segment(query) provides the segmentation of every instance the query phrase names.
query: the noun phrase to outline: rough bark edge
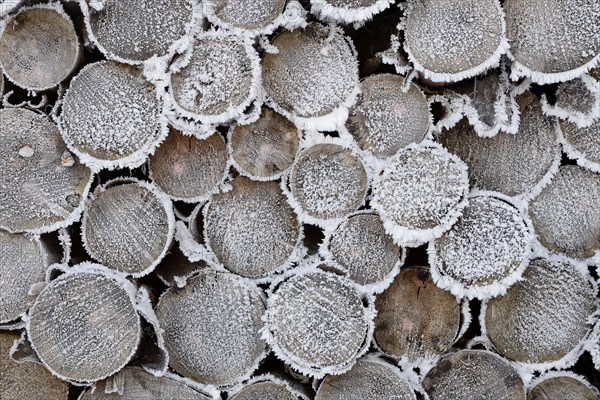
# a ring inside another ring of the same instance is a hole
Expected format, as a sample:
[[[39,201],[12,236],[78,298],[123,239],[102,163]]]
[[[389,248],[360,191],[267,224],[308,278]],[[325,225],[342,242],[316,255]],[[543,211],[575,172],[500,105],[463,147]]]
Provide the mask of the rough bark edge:
[[[410,65],[407,60],[400,56],[399,51],[401,47],[400,39],[398,34],[392,34],[390,38],[390,46],[388,49],[378,53],[376,53],[376,56],[381,59],[382,63],[389,65],[394,66],[397,74],[401,75],[405,75],[409,73],[412,69]],[[399,10],[405,10],[404,4],[398,4]],[[399,24],[397,29],[402,30],[403,29],[403,25]]]
[[[592,357],[593,363],[596,369],[596,370],[600,371],[600,322],[597,322],[592,332],[591,336],[586,350],[589,352]]]
[[[577,165],[581,167],[591,171],[595,173],[600,173],[600,162],[591,161],[584,153],[580,151],[565,138],[559,123],[556,123],[556,130],[558,138],[558,141],[562,147],[568,158],[576,161]],[[578,127],[577,129],[583,129]],[[597,98],[600,100],[600,97]]]
[[[256,383],[269,382],[274,383],[280,385],[284,387],[293,395],[299,400],[309,400],[309,396],[290,382],[287,380],[273,374],[274,373],[269,372],[261,375],[254,376],[248,380],[233,387],[227,390],[228,398],[231,399],[242,391],[246,387]]]
[[[527,392],[531,391],[534,387],[543,382],[550,379],[564,377],[571,378],[581,383],[588,388],[591,392],[595,394],[597,398],[600,398],[600,393],[596,387],[591,384],[582,376],[570,371],[549,371],[534,379],[526,384]]]
[[[600,117],[600,113],[594,113],[594,111],[600,110],[600,90],[599,83],[592,77],[586,74],[582,74],[579,78],[583,81],[591,96],[594,97],[594,104],[592,107],[592,112],[590,115],[577,111],[572,112],[558,106],[549,104],[545,93],[543,93],[540,100],[543,112],[546,116],[555,117],[568,121],[574,124],[579,128],[585,128],[590,126]]]
[[[579,67],[574,69],[557,73],[545,73],[532,70],[527,67],[516,60],[509,49],[506,54],[512,62],[511,72],[510,76],[511,80],[517,80],[523,77],[528,78],[533,82],[542,85],[564,82],[577,78],[589,71],[599,64],[600,60],[600,54],[597,55],[591,60]]]
[[[310,0],[311,6],[310,12],[321,20],[344,24],[363,23],[372,19],[377,14],[385,10],[395,3],[395,0],[378,0],[373,4],[369,6],[351,8],[334,6],[328,3],[327,0]]]

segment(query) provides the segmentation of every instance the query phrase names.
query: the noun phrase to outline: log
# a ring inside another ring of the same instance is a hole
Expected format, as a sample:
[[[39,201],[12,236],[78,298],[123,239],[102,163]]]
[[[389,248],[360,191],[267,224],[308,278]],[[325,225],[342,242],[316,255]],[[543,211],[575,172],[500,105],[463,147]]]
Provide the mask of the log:
[[[262,61],[262,73],[264,89],[270,100],[270,104],[275,110],[288,118],[301,128],[309,129],[334,130],[345,122],[348,114],[347,108],[353,105],[359,90],[358,64],[354,48],[350,39],[344,36],[339,28],[327,27],[317,23],[310,23],[303,30],[284,31],[273,40],[272,44],[279,52],[265,54]]]
[[[500,58],[509,47],[505,35],[505,27],[502,9],[497,0],[478,0],[466,2],[461,0],[410,0],[407,4],[405,20],[405,36],[404,49],[415,69],[433,82],[455,82],[478,75],[499,64]]]
[[[170,133],[166,139],[149,159],[150,176],[156,185],[174,200],[178,200],[190,203],[200,202],[204,201],[217,192],[220,184],[224,181],[229,169],[227,148],[224,139],[218,134],[214,134],[203,140],[183,134],[174,128],[170,128]]]
[[[378,357],[367,356],[357,361],[351,370],[342,375],[328,375],[320,384],[316,394],[315,400],[377,400],[384,399],[407,400],[416,400],[417,398],[407,379],[398,368]]]
[[[135,307],[135,287],[123,278],[96,264],[82,264],[52,281],[41,293],[30,310],[27,325],[27,334],[32,346],[42,363],[55,375],[63,379],[85,384],[101,380],[121,370],[132,358],[136,352],[141,335],[141,321]]]
[[[110,61],[102,61],[85,66],[73,80],[63,99],[59,125],[63,138],[71,150],[80,157],[83,163],[88,164],[94,169],[133,167],[141,165],[166,133],[161,120],[161,106],[157,99],[156,88],[143,78],[142,69]]]
[[[252,278],[267,278],[275,272],[288,268],[298,255],[298,248],[302,239],[301,227],[293,210],[287,203],[284,195],[276,182],[256,182],[244,177],[239,177],[231,182],[233,190],[214,196],[205,209],[204,219],[205,227],[205,243],[216,255],[218,260],[227,269],[242,276]]]
[[[478,350],[463,350],[448,355],[443,358],[428,372],[423,381],[423,386],[431,400],[444,400],[451,399],[456,400],[487,399],[526,400],[524,384],[517,371],[505,360],[491,352]]]
[[[466,165],[457,157],[449,153],[441,146],[432,142],[427,141],[417,145],[410,145],[398,152],[385,169],[373,186],[372,208],[378,211],[383,221],[386,232],[391,235],[397,244],[410,246],[417,246],[439,236],[453,225],[466,204],[465,199],[469,186]]]
[[[135,277],[143,276],[152,271],[165,255],[171,244],[174,232],[175,220],[171,203],[167,196],[153,185],[144,181],[128,180],[124,182],[115,182],[98,188],[86,206],[81,227],[82,239],[87,252],[96,260],[113,269]]]
[[[530,93],[519,98],[521,120],[518,131],[515,135],[501,132],[490,138],[480,137],[466,119],[461,120],[456,126],[442,133],[439,137],[440,143],[452,153],[461,158],[468,165],[471,187],[500,192],[508,196],[533,196],[538,193],[542,185],[546,184],[556,171],[560,162],[561,155],[556,133],[557,121],[544,116],[536,97]]]
[[[232,274],[207,269],[201,271],[187,282],[184,288],[171,288],[163,295],[156,308],[157,316],[164,333],[165,342],[170,355],[170,366],[179,373],[200,383],[218,386],[230,386],[249,378],[260,362],[266,354],[266,346],[259,332],[263,324],[261,317],[265,310],[263,295],[256,286]]]
[[[362,94],[356,106],[352,107],[346,127],[362,149],[371,153],[376,157],[384,159],[392,156],[402,148],[411,143],[420,143],[425,137],[429,129],[431,118],[427,99],[421,89],[416,84],[410,84],[408,91],[404,93],[403,86],[403,77],[396,75],[386,74],[372,75],[361,82],[361,90]]]
[[[506,0],[504,4],[507,28],[507,35],[511,45],[509,53],[514,62],[512,68],[514,77],[524,76],[539,84],[547,84],[566,81],[577,77],[596,65],[600,59],[600,39],[592,26],[597,26],[600,21],[600,7],[590,7],[589,1],[583,0],[570,1],[564,0]]]
[[[262,109],[260,117],[256,122],[246,125],[238,125],[230,130],[228,141],[231,157],[237,170],[242,174],[256,180],[272,180],[279,179],[283,173],[291,166],[296,156],[299,146],[299,133],[295,126],[288,120],[279,114],[266,107]]]
[[[594,172],[600,172],[600,144],[597,139],[600,134],[600,120],[598,120],[587,127],[581,128],[569,121],[560,121],[559,126],[559,139],[561,142],[564,150],[570,159],[575,159],[579,165]]]
[[[57,400],[66,400],[68,395],[69,388],[67,384],[55,377],[45,368],[41,365],[34,363],[17,363],[10,358],[9,353],[13,345],[14,341],[19,339],[20,334],[16,332],[4,331],[0,331],[0,375],[2,378],[0,381],[0,395],[2,399],[11,400],[29,400],[34,399]]]
[[[96,1],[84,0],[80,2],[85,19],[87,32],[92,42],[110,59],[131,64],[138,64],[155,56],[159,57],[167,54],[176,42],[190,31],[193,20],[193,12],[192,1],[186,0],[138,0],[134,1],[112,0],[106,0]]]
[[[263,34],[267,35],[272,33],[284,22],[282,16],[286,4],[286,0],[223,0],[209,1],[205,0],[203,6],[204,13],[207,18],[212,24],[225,29],[250,36],[257,36]]]
[[[326,22],[335,22],[343,24],[352,24],[363,23],[370,20],[376,15],[390,7],[394,2],[394,0],[310,0],[311,6],[311,13],[315,15],[320,19]]]
[[[543,375],[535,381],[527,396],[527,400],[543,400],[562,399],[585,400],[598,400],[597,391],[592,389],[592,386],[583,377],[567,372],[556,372]]]
[[[403,249],[395,244],[390,236],[385,233],[383,223],[377,213],[368,212],[359,212],[351,215],[335,228],[333,232],[326,238],[321,246],[320,251],[324,258],[331,261],[346,273],[348,277],[369,291],[380,293],[387,287],[393,278],[398,272],[405,256]]]
[[[349,148],[333,143],[324,143],[312,146],[302,151],[292,166],[289,176],[289,186],[291,191],[292,203],[300,217],[310,223],[324,224],[328,221],[342,218],[359,208],[364,202],[369,183],[365,168],[360,158]]]
[[[595,173],[574,165],[566,165],[560,167],[552,182],[529,204],[529,214],[539,240],[543,246],[552,251],[563,253],[573,258],[580,259],[586,259],[594,256],[596,250],[600,249],[600,243],[598,239],[600,235],[600,177]]]
[[[25,7],[2,23],[0,27],[0,64],[8,79],[22,88],[34,91],[41,91],[54,88],[69,76],[75,68],[79,60],[80,46],[78,38],[70,18],[59,3],[51,3],[32,7]]]
[[[260,375],[253,378],[242,386],[239,390],[235,390],[229,393],[231,400],[308,400],[308,397],[295,388],[287,381],[269,374],[265,375]]]
[[[463,214],[455,225],[438,239],[430,243],[428,250],[433,279],[437,286],[449,290],[458,297],[486,299],[505,293],[506,289],[519,279],[528,264],[533,251],[531,243],[533,237],[527,222],[516,207],[498,193],[474,194],[469,199],[469,205],[463,210]]]
[[[269,299],[264,319],[265,327],[263,334],[276,356],[297,371],[306,375],[321,378],[328,374],[340,374],[349,370],[357,360],[368,348],[372,333],[372,322],[374,311],[371,305],[365,306],[354,284],[346,278],[320,269],[315,264],[300,270],[278,284]]]
[[[80,163],[67,149],[55,124],[47,116],[24,109],[8,108],[0,110],[0,120],[2,124],[0,131],[0,185],[3,189],[0,193],[0,228],[13,232],[49,232],[68,225],[80,217],[83,206],[83,202],[93,181],[91,171]]]
[[[559,368],[565,368],[576,361],[581,352],[582,342],[592,329],[592,325],[588,320],[597,309],[593,287],[587,274],[570,263],[541,259],[535,259],[524,272],[523,279],[510,288],[504,296],[493,299],[483,306],[482,313],[485,317],[484,327],[488,337],[499,353],[508,358],[522,363],[537,364],[547,364],[552,363]]]
[[[376,308],[379,312],[375,318],[375,325],[374,338],[377,345],[385,353],[395,358],[404,358],[413,363],[431,360],[447,352],[457,339],[461,328],[462,318],[460,305],[451,293],[435,286],[428,269],[424,267],[404,267],[386,290],[376,298]]]

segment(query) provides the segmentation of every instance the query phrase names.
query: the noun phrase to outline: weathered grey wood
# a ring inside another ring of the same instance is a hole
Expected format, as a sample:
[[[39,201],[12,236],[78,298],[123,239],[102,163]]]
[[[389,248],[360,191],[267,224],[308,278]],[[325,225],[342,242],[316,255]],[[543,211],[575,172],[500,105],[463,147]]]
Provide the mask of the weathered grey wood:
[[[101,2],[85,0],[84,10],[88,32],[103,53],[110,58],[125,62],[140,63],[154,56],[164,56],[175,41],[179,39],[187,33],[192,22],[192,2],[188,0],[102,0]]]
[[[229,138],[232,159],[242,174],[258,180],[270,180],[279,178],[283,172],[291,166],[298,150],[299,144],[299,136],[298,131],[294,125],[284,117],[268,108],[263,107],[260,118],[255,122],[247,125],[238,125],[232,129]]]
[[[506,295],[492,299],[487,304],[485,316],[485,326],[488,336],[500,354],[515,361],[535,364],[558,361],[578,346],[593,326],[586,321],[596,310],[594,295],[590,282],[573,265],[563,262],[549,261],[542,259],[533,260],[524,273],[523,279],[508,289]]]
[[[24,109],[9,108],[0,110],[0,188],[0,228],[15,232],[29,231],[48,232],[69,224],[80,216],[83,201],[91,184],[92,175],[89,169],[82,165],[67,149],[56,126],[46,116]]]
[[[429,106],[426,97],[418,86],[411,84],[407,92],[403,92],[403,76],[389,74],[372,75],[361,82],[361,88],[362,95],[357,104],[351,109],[349,118],[346,124],[348,130],[353,136],[363,150],[367,150],[379,158],[386,158],[391,156],[408,144],[421,142],[429,130],[430,118]]]
[[[169,376],[157,377],[149,373],[138,367],[126,367],[115,376],[109,379],[120,383],[117,388],[111,388],[111,382],[105,381],[97,382],[95,390],[89,389],[83,393],[78,400],[153,400],[157,399],[166,400],[208,400],[212,398],[192,388],[186,384]],[[118,392],[106,393],[107,388],[108,390],[117,389]]]
[[[270,375],[262,375],[252,379],[239,390],[230,395],[230,400],[307,400],[308,398],[298,391],[292,388],[288,382]]]
[[[551,183],[530,203],[529,212],[536,233],[542,245],[551,250],[562,253],[574,258],[585,259],[593,256],[596,250],[600,248],[600,178],[597,174],[574,165],[566,165],[561,167]]]
[[[363,204],[368,187],[368,178],[362,161],[348,148],[335,144],[318,144],[304,150],[297,158],[291,169],[289,184],[292,195],[303,213],[312,218],[322,220],[341,218],[354,211]]]
[[[186,136],[172,127],[167,138],[149,159],[150,174],[154,182],[166,193],[175,200],[180,200],[188,202],[195,202],[205,199],[218,190],[218,185],[224,180],[228,167],[228,155],[225,141],[217,132],[206,139],[201,140],[193,136]]]
[[[472,350],[462,350],[444,357],[439,361],[435,367],[428,372],[423,381],[423,386],[431,400],[469,400],[473,399],[506,400],[526,400],[525,387],[517,371],[507,362],[500,357],[488,351]]]
[[[165,342],[170,355],[170,365],[178,372],[201,383],[222,386],[232,385],[248,377],[256,368],[258,363],[265,355],[266,346],[259,332],[263,324],[261,317],[265,310],[265,304],[258,288],[232,274],[210,270],[203,270],[190,279],[184,288],[171,288],[162,297],[156,309],[157,316],[164,333]]]
[[[203,3],[205,14],[212,23],[227,29],[245,31],[252,34],[261,33],[271,33],[278,26],[277,22],[283,13],[286,2],[285,0],[204,0]]]
[[[406,377],[402,376],[399,369],[384,361],[373,357],[367,357],[357,361],[351,370],[342,375],[328,375],[321,383],[316,394],[315,400],[380,400],[384,399],[405,400],[417,400],[416,396],[414,392],[411,388]]]
[[[132,284],[94,270],[87,271],[80,270],[62,275],[49,284],[38,297],[29,314],[30,320],[27,326],[28,337],[37,354],[46,367],[62,378],[84,383],[97,381],[118,372],[131,360],[137,348],[141,333],[141,322],[133,303],[131,291],[135,290]]]
[[[53,88],[70,75],[78,62],[79,52],[79,42],[71,21],[59,3],[52,3],[31,8],[23,8],[16,14],[6,21],[0,37],[0,64],[7,77],[17,85],[30,90],[43,90]]]
[[[82,221],[82,237],[85,248],[92,257],[110,268],[136,276],[144,275],[150,272],[164,256],[172,240],[175,221],[170,200],[153,185],[142,182],[129,182],[98,189],[88,203]]]
[[[174,286],[181,282],[181,279],[190,276],[191,274],[204,268],[208,268],[208,264],[204,261],[192,262],[182,253],[178,246],[172,246],[170,251],[155,269],[153,272],[168,286]]]
[[[89,163],[97,169],[140,165],[153,148],[162,132],[159,122],[161,107],[157,99],[156,88],[144,79],[141,69],[110,61],[103,61],[87,65],[72,81],[63,101],[60,127],[65,142],[78,153],[84,163]]]
[[[556,116],[576,124],[581,128],[589,126],[600,119],[600,113],[599,109],[600,105],[600,77],[594,77],[593,74],[597,74],[594,69],[587,75],[583,75],[579,78],[559,84],[555,94],[555,102],[553,106],[548,105],[544,94],[542,100],[545,104],[544,112],[548,115]]]
[[[41,365],[27,362],[20,364],[13,361],[9,355],[10,350],[15,340],[19,339],[20,334],[16,332],[0,331],[0,398],[8,400],[30,400],[34,399],[55,400],[66,400],[68,393],[68,385],[52,375],[48,370]]]
[[[301,236],[301,227],[293,210],[288,204],[277,182],[256,182],[244,177],[239,177],[232,182],[232,190],[213,197],[205,211],[205,237],[207,245],[213,250],[219,261],[229,270],[244,277],[259,278],[266,277],[285,267],[296,248]]]
[[[577,160],[578,164],[595,172],[600,172],[600,142],[597,137],[600,137],[600,119],[587,127],[581,128],[572,122],[566,121],[560,121],[560,131],[562,135],[563,147],[569,157]],[[596,110],[599,114],[600,110]]]
[[[557,399],[574,400],[597,400],[597,396],[591,388],[591,385],[581,377],[574,377],[569,374],[562,375],[557,374],[541,381],[531,388],[528,393],[527,400],[553,400]]]
[[[435,285],[427,268],[423,267],[404,267],[396,277],[392,284],[381,294],[377,296],[374,338],[378,346],[388,355],[399,358],[404,357],[410,361],[429,360],[447,352],[455,341],[461,327],[461,312],[460,305],[449,291],[440,289]]]

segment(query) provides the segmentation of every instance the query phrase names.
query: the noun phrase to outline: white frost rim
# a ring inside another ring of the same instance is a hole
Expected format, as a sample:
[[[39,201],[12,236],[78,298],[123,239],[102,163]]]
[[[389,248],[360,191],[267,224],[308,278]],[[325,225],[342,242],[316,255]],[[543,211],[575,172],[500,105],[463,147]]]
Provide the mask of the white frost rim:
[[[340,7],[332,5],[326,0],[311,0],[311,8],[310,12],[322,20],[345,24],[349,24],[371,20],[373,16],[385,10],[395,3],[395,0],[376,0],[371,6],[357,7]]]

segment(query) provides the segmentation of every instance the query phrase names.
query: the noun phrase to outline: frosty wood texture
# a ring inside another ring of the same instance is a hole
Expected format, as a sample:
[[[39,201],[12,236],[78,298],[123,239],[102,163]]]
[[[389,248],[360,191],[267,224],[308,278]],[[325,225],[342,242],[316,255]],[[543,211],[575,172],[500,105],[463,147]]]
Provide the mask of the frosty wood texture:
[[[499,353],[510,359],[524,363],[539,364],[552,362],[560,360],[577,347],[592,328],[588,320],[597,309],[593,291],[589,281],[572,265],[563,262],[535,259],[525,271],[523,279],[510,288],[504,296],[490,300],[485,311],[485,327],[488,336]],[[574,358],[565,362],[575,362]]]
[[[311,13],[326,21],[330,21],[342,23],[360,23],[371,19],[375,15],[384,10],[394,3],[394,0],[311,0]]]
[[[302,400],[307,400],[307,397],[295,390],[285,381],[270,375],[262,375],[252,379],[241,388],[241,390],[235,392],[230,398],[232,400]]]
[[[264,301],[256,287],[229,273],[204,270],[189,280],[183,289],[171,289],[164,294],[159,303],[156,310],[159,321],[164,332],[165,340],[170,356],[170,365],[178,372],[201,383],[222,386],[235,384],[250,376],[265,353],[265,343],[260,337],[259,330],[263,325],[261,317],[265,310]]]
[[[110,276],[95,272],[80,271],[63,275],[53,281],[42,291],[30,311],[27,331],[29,339],[41,361],[55,374],[65,379],[80,382],[93,382],[107,377],[117,372],[127,364],[137,349],[141,332],[141,323],[130,294],[123,283]]]
[[[600,172],[600,142],[598,138],[600,135],[600,119],[589,126],[582,128],[571,122],[567,121],[560,121],[559,126],[563,147],[569,157],[576,160],[578,164],[586,168],[595,172]],[[596,112],[600,112],[599,108]]]
[[[171,127],[169,135],[156,151],[149,159],[149,165],[153,181],[166,193],[175,200],[182,200],[188,202],[194,202],[206,199],[218,190],[218,185],[224,180],[228,167],[228,156],[225,142],[219,134],[214,134],[206,139],[201,140],[193,136],[185,136],[175,129]]]
[[[289,184],[294,201],[298,204],[303,214],[318,221],[324,221],[343,217],[358,208],[363,204],[368,187],[368,177],[361,160],[348,148],[335,144],[328,143],[314,145],[301,153],[292,167],[289,179]]]
[[[428,269],[421,267],[402,268],[393,282],[383,293],[377,296],[376,303],[377,315],[375,319],[375,325],[374,338],[378,346],[387,354],[397,358],[404,357],[412,362],[423,360],[429,360],[447,352],[456,339],[461,326],[461,313],[460,306],[452,294],[435,286]]]
[[[562,399],[585,400],[595,400],[598,398],[595,392],[590,388],[590,384],[586,382],[580,377],[566,373],[562,375],[559,373],[554,374],[550,372],[550,376],[545,379],[543,375],[540,381],[531,388],[527,396],[527,400],[543,400]]]
[[[296,247],[301,235],[301,227],[292,209],[288,204],[278,184],[274,182],[255,182],[241,176],[232,182],[233,190],[214,196],[206,210],[205,227],[206,242],[215,253],[220,262],[229,270],[245,277],[258,278],[265,277],[286,266]]]
[[[170,201],[152,185],[140,182],[118,184],[100,189],[88,203],[82,223],[82,236],[86,249],[93,258],[116,270],[136,276],[145,275],[153,269],[164,255],[171,242],[175,222]]]
[[[556,99],[554,105],[549,105],[546,98],[545,93],[542,97],[542,101],[544,112],[548,115],[559,117],[575,124],[581,128],[588,127],[600,118],[600,82],[591,75],[596,71],[592,70],[589,75],[583,75],[579,78],[559,84],[555,95]]]
[[[140,63],[154,56],[161,56],[166,55],[173,43],[184,35],[192,21],[192,5],[190,0],[105,0],[97,1],[81,0],[88,30],[91,36],[102,52],[110,58],[129,63]]]
[[[346,109],[354,103],[359,86],[357,58],[352,43],[335,27],[327,27],[316,23],[312,23],[302,30],[286,31],[277,36],[272,43],[279,51],[274,54],[266,54],[262,61],[263,85],[276,110],[303,126],[327,129],[332,129],[344,123],[347,115]]]
[[[600,246],[599,238],[600,234],[600,178],[597,174],[574,165],[567,165],[561,167],[554,179],[531,203],[529,207],[529,214],[532,220],[535,231],[542,245],[550,250],[565,254],[573,258],[584,259],[591,258]]]
[[[396,75],[386,74],[368,76],[361,84],[361,96],[356,106],[351,109],[349,118],[346,124],[347,128],[362,149],[370,152],[377,157],[382,158],[390,157],[402,148],[411,143],[420,143],[428,132],[430,121],[429,105],[424,94],[418,86],[411,84],[407,92],[403,91],[403,77]]]
[[[203,0],[204,11],[209,20],[214,24],[224,28],[243,32],[252,35],[264,33],[269,34],[276,29],[279,24],[277,23],[283,13],[286,2],[285,0]]]
[[[498,0],[410,0],[407,4],[404,48],[415,68],[427,78],[437,82],[459,81],[477,75],[498,64],[501,56],[508,47],[505,36],[505,27],[502,10]]]
[[[406,378],[402,376],[400,370],[384,361],[378,359],[374,357],[367,357],[358,360],[351,370],[342,375],[329,375],[321,382],[316,395],[315,400],[377,400],[384,399],[407,400],[416,400],[416,397]]]
[[[28,8],[24,8],[4,22],[0,28],[1,32],[0,41],[0,64],[7,77],[19,86],[32,90],[43,90],[55,87],[71,73],[77,63],[79,54],[79,42],[71,21],[58,3]]]
[[[111,388],[111,382],[103,381],[96,384],[95,390],[87,389],[79,398],[79,400],[152,400],[156,399],[191,400],[209,400],[210,397],[201,393],[187,385],[183,382],[168,376],[156,377],[140,368],[134,367],[127,367],[109,380],[121,383],[121,387]],[[106,393],[107,389],[117,389],[117,392],[110,393]]]
[[[97,169],[140,165],[155,146],[161,132],[159,125],[161,106],[158,102],[155,88],[143,78],[141,69],[110,61],[104,61],[87,65],[73,80],[63,100],[60,127],[65,142],[81,157],[83,162]]]
[[[510,54],[515,61],[512,74],[531,77],[534,82],[542,84],[565,81],[577,77],[595,65],[600,57],[600,38],[595,27],[600,26],[600,3],[586,0],[508,0],[504,3],[507,25],[507,36],[511,43]]]
[[[13,361],[9,355],[10,350],[15,340],[19,339],[20,333],[5,331],[0,333],[0,398],[8,400],[30,400],[34,399],[55,400],[66,400],[68,393],[68,385],[52,375],[48,370],[41,365],[29,362],[20,364]]]
[[[0,228],[15,232],[30,231],[47,232],[69,224],[78,217],[81,211],[83,198],[87,195],[92,178],[90,170],[78,162],[67,149],[56,126],[46,116],[24,109],[9,108],[0,110],[0,120],[2,124],[0,131],[0,211]]]
[[[299,147],[299,134],[294,124],[279,114],[266,107],[262,109],[260,118],[256,122],[246,125],[239,125],[232,129],[229,138],[232,158],[241,173],[254,179],[261,180],[277,179],[286,170],[292,165]]]
[[[523,382],[515,369],[500,357],[490,352],[475,350],[462,350],[444,357],[439,361],[435,367],[428,372],[423,381],[423,386],[431,400],[445,400],[449,399],[460,400],[480,399],[485,400],[525,400],[525,390]]]

